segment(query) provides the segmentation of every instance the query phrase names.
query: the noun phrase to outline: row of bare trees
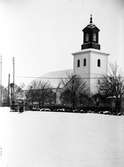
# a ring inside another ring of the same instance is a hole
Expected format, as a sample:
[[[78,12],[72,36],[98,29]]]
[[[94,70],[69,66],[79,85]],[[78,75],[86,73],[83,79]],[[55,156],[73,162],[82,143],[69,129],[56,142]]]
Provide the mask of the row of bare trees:
[[[41,105],[43,108],[44,104],[51,104],[55,102],[55,97],[56,95],[52,88],[48,82],[33,80],[29,86],[28,90],[26,92],[26,100],[27,102],[32,104],[32,106],[34,102],[38,102],[40,107]]]
[[[79,76],[75,75],[70,76],[69,78],[64,81],[63,82],[63,90],[61,94],[61,99],[63,103],[69,104],[70,103],[73,109],[75,107],[87,104],[91,104],[98,107],[102,106],[104,106],[106,101],[108,103],[112,110],[113,114],[117,114],[124,111],[122,111],[122,106],[124,91],[124,80],[120,73],[119,74],[119,69],[117,65],[110,65],[110,71],[108,75],[104,75],[100,81],[98,85],[98,91],[93,95],[89,94],[89,90],[88,89],[85,81],[82,81],[82,80]]]
[[[122,76],[120,74],[118,70],[118,66],[116,65],[111,65],[110,71],[108,75],[104,76],[103,76],[102,80],[99,85],[98,90],[98,92],[102,97],[107,98],[111,98],[112,100],[112,106],[117,114],[118,113],[121,111],[122,104],[122,100],[124,93],[124,80]]]
[[[80,106],[89,95],[88,96],[88,91],[87,87],[86,82],[82,80],[79,76],[75,75],[71,75],[69,76],[68,77],[68,78],[64,80],[62,80],[63,88],[62,92],[61,93],[60,100],[61,98],[62,103],[67,105],[68,103],[73,109],[76,108],[78,106]]]
[[[73,109],[85,104],[90,104],[98,106],[101,104],[105,105],[104,104],[104,100],[109,102],[110,101],[114,111],[117,113],[119,113],[121,109],[122,100],[124,92],[124,82],[122,77],[119,73],[118,71],[118,67],[116,65],[112,65],[110,69],[110,73],[107,75],[103,76],[103,77],[100,81],[98,87],[98,91],[95,95],[91,96],[87,87],[86,81],[82,80],[79,76],[73,74],[67,77],[67,79],[61,80],[62,89],[61,90],[60,99],[62,104],[71,106]],[[37,81],[33,80],[35,81],[32,81],[26,94],[26,97],[27,101],[32,103],[32,105],[35,100],[39,103],[39,106],[44,106],[44,104],[55,104],[56,102],[56,93],[52,88],[48,82]]]
[[[124,81],[122,77],[119,73],[118,71],[118,67],[115,65],[110,67],[110,71],[111,70],[109,74],[104,76],[103,77],[100,81],[98,87],[98,91],[95,95],[91,96],[87,87],[86,81],[82,80],[79,76],[73,74],[67,77],[67,79],[61,80],[59,85],[61,85],[60,95],[60,99],[62,104],[71,106],[73,109],[85,104],[89,104],[91,103],[94,105],[99,106],[100,103],[104,105],[104,100],[105,100],[109,101],[111,98],[111,104],[115,112],[118,113],[121,111],[122,101],[124,93]],[[28,88],[25,92],[26,102],[33,105],[34,102],[37,102],[39,106],[43,106],[42,107],[46,104],[56,104],[56,92],[51,86],[49,82],[45,81],[37,80],[33,80],[28,87]],[[15,93],[16,97],[20,96],[18,95],[24,93],[23,91],[23,87],[16,86]],[[7,89],[4,88],[5,99],[7,99]]]

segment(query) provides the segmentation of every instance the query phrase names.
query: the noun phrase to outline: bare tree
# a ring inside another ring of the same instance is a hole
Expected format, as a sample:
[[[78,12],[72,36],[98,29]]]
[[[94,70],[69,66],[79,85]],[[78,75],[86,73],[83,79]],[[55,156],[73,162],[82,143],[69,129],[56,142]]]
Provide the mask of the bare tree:
[[[26,93],[26,97],[27,101],[32,103],[33,105],[33,102],[38,102],[39,104],[39,106],[44,106],[45,103],[49,104],[53,102],[54,98],[54,96],[55,96],[49,83],[44,81],[41,81],[33,80],[29,86],[29,88],[27,92]]]
[[[108,75],[103,76],[103,78],[99,84],[99,88],[98,90],[101,95],[107,98],[112,96],[113,102],[115,98],[115,112],[116,114],[120,112],[121,108],[122,97],[124,93],[124,81],[118,71],[118,66],[116,65],[111,65],[110,68],[111,71],[110,72]]]
[[[0,91],[2,105],[7,106],[9,106],[8,93],[7,87],[6,89],[5,87],[0,85],[0,89],[1,93]]]
[[[3,105],[10,106],[12,98],[12,96],[11,91],[13,90],[9,91],[8,88],[9,90],[8,86],[7,88],[2,87],[2,91]],[[19,86],[18,85],[14,85],[15,94],[14,92],[15,96],[15,101],[16,101],[23,98],[24,96],[24,92],[23,87],[24,89],[24,84],[23,84]],[[11,89],[11,84],[9,86]]]
[[[24,90],[25,84],[24,83],[18,86],[19,85],[16,85],[14,86],[15,94],[15,100],[19,99],[23,99],[24,97]]]
[[[81,101],[81,97],[82,99],[84,94],[85,96],[87,93],[87,91],[86,82],[82,80],[79,76],[75,75],[71,74],[73,75],[68,76],[68,78],[64,80],[62,80],[63,86],[63,90],[61,94],[61,97],[60,97],[63,103],[68,104],[70,104],[72,108],[73,108],[77,107],[80,103]]]

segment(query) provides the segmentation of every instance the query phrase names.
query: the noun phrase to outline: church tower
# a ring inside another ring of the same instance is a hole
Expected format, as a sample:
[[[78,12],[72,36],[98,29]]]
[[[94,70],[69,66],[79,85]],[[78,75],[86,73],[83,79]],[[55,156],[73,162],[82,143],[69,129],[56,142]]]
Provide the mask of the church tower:
[[[83,32],[83,43],[81,46],[81,50],[72,54],[73,56],[73,68],[74,74],[76,74],[80,76],[81,78],[87,82],[87,87],[88,87],[91,94],[97,93],[98,82],[100,82],[100,78],[104,75],[108,73],[108,58],[109,54],[106,53],[101,51],[100,49],[99,38],[99,28],[98,28],[93,24],[92,15],[90,17],[90,23],[82,30]]]

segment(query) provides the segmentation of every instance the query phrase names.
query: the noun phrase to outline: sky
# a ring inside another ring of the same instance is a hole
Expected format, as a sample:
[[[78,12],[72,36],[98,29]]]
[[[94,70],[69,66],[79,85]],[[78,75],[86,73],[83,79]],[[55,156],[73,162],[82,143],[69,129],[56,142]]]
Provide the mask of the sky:
[[[39,77],[43,75],[48,72],[59,70],[69,69],[73,68],[73,58],[72,53],[80,50],[83,39],[83,35],[82,30],[89,22],[90,14],[94,15],[93,16],[93,22],[100,30],[100,40],[101,50],[106,52],[110,54],[109,58],[109,62],[113,63],[117,62],[121,70],[124,71],[123,67],[124,63],[124,31],[123,33],[124,25],[124,0],[0,0],[0,54],[2,57],[2,83],[6,86],[8,82],[8,74],[10,73],[12,82],[12,57],[15,57],[15,82],[18,84],[32,80],[30,77]],[[28,77],[27,79],[24,77]]]

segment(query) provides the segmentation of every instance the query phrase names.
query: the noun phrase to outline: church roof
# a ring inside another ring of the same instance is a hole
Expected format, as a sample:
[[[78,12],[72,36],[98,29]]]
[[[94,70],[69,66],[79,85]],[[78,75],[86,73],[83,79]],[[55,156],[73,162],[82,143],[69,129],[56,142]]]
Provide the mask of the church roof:
[[[92,24],[88,24],[84,29],[88,28],[89,29],[97,29],[100,30],[95,26],[97,25]]]
[[[68,76],[72,74],[73,72],[73,70],[71,69],[67,69],[69,70],[55,71],[47,73],[40,77],[40,80],[43,81],[48,82],[51,86],[51,87],[56,89],[56,88],[60,87],[58,88],[62,88],[62,84],[59,83],[61,83],[63,79],[68,78]]]

